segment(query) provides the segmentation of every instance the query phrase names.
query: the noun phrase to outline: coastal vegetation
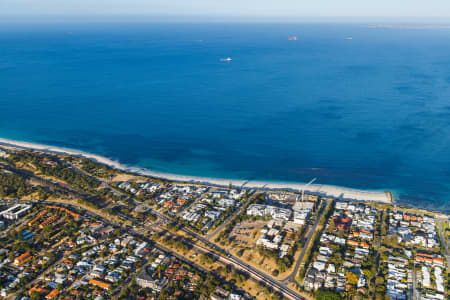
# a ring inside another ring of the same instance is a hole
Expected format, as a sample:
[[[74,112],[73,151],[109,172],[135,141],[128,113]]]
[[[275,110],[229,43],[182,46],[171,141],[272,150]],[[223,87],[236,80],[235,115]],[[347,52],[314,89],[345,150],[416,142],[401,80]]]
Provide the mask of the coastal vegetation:
[[[96,177],[105,179],[109,179],[113,176],[119,173],[118,171],[108,166],[98,163],[94,162],[91,160],[84,158],[78,158],[74,159],[72,156],[67,156],[67,159],[73,162],[75,162],[79,164],[81,169],[86,172]]]
[[[47,187],[35,184],[32,184],[27,176],[21,175],[16,174],[8,170],[0,169],[0,198],[19,199],[27,197],[32,197],[36,199],[45,200],[52,196],[58,196],[60,193],[54,190],[51,190]]]
[[[99,182],[93,178],[78,172],[53,155],[42,154],[29,151],[16,151],[10,153],[7,160],[15,166],[24,168],[32,171],[39,175],[43,175],[59,179],[76,188],[87,191],[92,191],[96,189],[100,186]]]
[[[111,189],[101,185],[101,181],[94,176],[93,177],[73,163],[80,158],[68,156],[64,156],[32,151],[19,150],[8,152],[8,156],[1,159],[1,163],[7,168],[12,169],[19,174],[16,176],[6,174],[3,182],[8,183],[3,186],[3,196],[5,196],[21,198],[30,194],[35,199],[45,200],[51,197],[60,197],[70,200],[74,200],[81,204],[96,208],[103,207],[107,201],[125,201],[122,196],[114,193]],[[113,169],[85,159],[83,160],[85,168],[92,172],[96,169],[98,174],[103,171],[108,172]],[[33,180],[33,184],[29,183]]]
[[[325,247],[334,254],[327,256],[327,264],[338,270],[345,280],[347,290],[336,294],[334,287],[328,290],[323,287],[310,293],[316,299],[340,299],[344,298],[363,299],[387,299],[389,274],[387,261],[393,256],[407,260],[407,267],[414,268],[413,256],[421,251],[437,257],[445,252],[443,244],[430,247],[415,245],[410,257],[406,254],[404,244],[399,238],[401,234],[391,233],[393,207],[386,206],[373,213],[374,204],[355,203],[354,207],[364,206],[358,214],[371,217],[373,240],[367,241],[370,250],[366,256],[358,260],[358,270],[346,266],[356,255],[355,247],[348,244],[349,240],[361,245],[367,242],[355,235],[350,238],[350,234],[361,232],[354,221],[346,229],[343,223],[335,222],[335,218],[350,219],[354,211],[339,212],[337,208],[343,201],[320,197],[310,218],[304,225],[282,229],[290,221],[284,221],[278,224],[269,216],[250,216],[245,213],[250,204],[266,204],[269,197],[265,191],[258,191],[254,194],[242,196],[240,209],[225,211],[215,222],[213,228],[225,223],[218,233],[203,236],[223,247],[228,251],[210,250],[219,254],[235,255],[258,270],[283,280],[286,272],[291,272],[298,258],[297,254],[302,247],[306,247],[300,267],[296,278],[302,286],[310,273],[311,265],[321,253],[319,247]],[[150,237],[178,254],[188,257],[211,272],[216,272],[231,282],[222,285],[226,289],[233,290],[233,283],[243,287],[249,277],[247,273],[225,265],[213,255],[196,253],[192,245],[201,241],[193,235],[189,235],[180,230],[187,227],[201,233],[201,227],[179,219],[181,212],[175,213],[156,203],[161,194],[172,192],[171,197],[187,201],[181,206],[180,211],[189,207],[198,199],[209,196],[210,191],[183,197],[182,193],[174,193],[173,189],[180,188],[179,184],[170,184],[143,196],[139,193],[142,182],[133,178],[129,187],[138,190],[134,193],[119,188],[116,180],[110,185],[110,179],[114,174],[114,170],[96,163],[72,157],[22,151],[12,152],[0,162],[5,169],[0,169],[0,198],[45,199],[63,191],[68,191],[82,208],[94,208],[98,212],[101,207],[96,199],[111,199],[104,213],[119,216],[127,224],[147,230],[143,235],[148,236],[149,222],[159,222],[155,227],[162,229]],[[55,224],[48,224],[39,229],[39,233],[33,239],[37,245],[46,247],[59,242],[59,230],[63,226],[65,236],[72,245],[76,244],[81,230],[88,227],[87,223],[71,220],[67,214],[58,211],[52,213],[56,218]],[[280,229],[280,234],[291,247],[282,256],[277,251],[254,244],[260,231],[271,221],[270,228]],[[12,251],[23,253],[30,250],[34,256],[35,251],[25,239],[23,231],[15,229],[7,233],[6,238]],[[214,290],[214,285],[221,277],[213,276],[205,279],[189,296],[211,295]],[[135,283],[131,282],[122,292],[120,298],[133,297],[139,290]],[[269,287],[261,286],[257,293],[263,292],[267,299],[281,299],[281,295],[275,294]],[[346,241],[341,244],[334,244],[320,239],[324,235],[332,235]],[[443,234],[449,233],[448,222],[441,221]],[[364,291],[357,288],[360,277],[365,277]],[[170,215],[171,221],[160,222],[163,218],[158,215],[163,213]],[[138,210],[139,206],[148,206],[156,215],[149,215],[149,210]],[[172,290],[181,289],[181,283],[167,286]],[[421,230],[409,225],[412,235]],[[102,250],[94,258],[106,256],[107,252]],[[310,242],[305,244],[307,232],[312,234]],[[80,247],[75,246],[74,252],[82,254]],[[41,186],[39,179],[49,183]],[[435,280],[435,275],[431,273],[431,279]],[[31,221],[31,214],[25,221]],[[127,254],[134,254],[129,248]],[[129,225],[129,233],[133,230]]]
[[[25,179],[10,172],[5,170],[0,170],[0,183],[1,181],[0,190],[0,197],[15,198],[20,198],[25,196],[31,194],[34,190],[33,186],[27,183]]]

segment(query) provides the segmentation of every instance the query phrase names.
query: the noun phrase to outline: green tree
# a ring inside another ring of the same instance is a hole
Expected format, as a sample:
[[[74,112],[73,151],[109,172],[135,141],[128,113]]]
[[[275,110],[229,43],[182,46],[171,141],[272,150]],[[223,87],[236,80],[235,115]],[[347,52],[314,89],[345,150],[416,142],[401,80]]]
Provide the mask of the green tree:
[[[37,292],[32,292],[30,296],[30,299],[33,300],[39,300],[43,298],[41,294]]]
[[[329,231],[331,232],[335,231],[336,227],[335,229],[335,225],[334,221],[331,221],[329,227]]]
[[[358,281],[359,278],[358,275],[352,272],[346,272],[346,277],[349,284],[356,285]]]
[[[316,300],[339,300],[341,299],[339,295],[340,294],[335,293],[331,291],[322,290],[318,290],[314,293],[314,298],[315,296]]]

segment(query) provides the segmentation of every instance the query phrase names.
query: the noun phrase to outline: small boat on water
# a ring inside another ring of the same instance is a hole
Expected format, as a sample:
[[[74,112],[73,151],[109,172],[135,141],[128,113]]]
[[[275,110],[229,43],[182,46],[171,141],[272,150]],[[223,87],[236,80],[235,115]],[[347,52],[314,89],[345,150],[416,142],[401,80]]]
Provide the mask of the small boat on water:
[[[290,41],[295,41],[298,39],[296,38],[298,37],[294,36],[287,39]]]
[[[232,61],[233,60],[229,57],[226,58],[219,59],[221,60],[219,61],[228,62]]]

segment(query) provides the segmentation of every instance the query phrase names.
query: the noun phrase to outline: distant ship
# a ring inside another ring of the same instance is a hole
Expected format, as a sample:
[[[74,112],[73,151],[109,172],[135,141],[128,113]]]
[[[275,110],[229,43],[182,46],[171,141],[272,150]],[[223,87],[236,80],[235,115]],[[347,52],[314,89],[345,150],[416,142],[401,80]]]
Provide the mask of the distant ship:
[[[293,37],[288,38],[288,40],[292,41],[296,41],[297,39],[297,37],[295,36]]]
[[[352,37],[346,37],[343,39],[348,40],[352,40]]]
[[[233,60],[229,57],[225,58],[220,59],[220,61],[229,62]]]

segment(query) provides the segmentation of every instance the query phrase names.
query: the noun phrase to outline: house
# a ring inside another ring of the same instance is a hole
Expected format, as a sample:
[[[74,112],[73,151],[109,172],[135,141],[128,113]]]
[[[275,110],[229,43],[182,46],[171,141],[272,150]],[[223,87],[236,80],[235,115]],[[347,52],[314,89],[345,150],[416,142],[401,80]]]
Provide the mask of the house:
[[[310,210],[303,210],[301,211],[294,211],[294,223],[302,225],[304,225],[310,214]]]
[[[215,220],[219,218],[221,214],[221,212],[217,210],[210,210],[206,212],[204,216],[210,218],[211,220]]]
[[[359,246],[359,242],[353,240],[349,240],[348,239],[347,244],[354,247],[358,247]]]
[[[210,193],[211,197],[215,198],[219,198],[226,197],[228,195],[228,191],[226,190],[218,190],[214,191]]]
[[[28,226],[31,226],[29,227],[33,226],[34,222],[35,223],[41,218],[46,215],[48,211],[46,210],[43,211],[37,215],[34,219],[28,222]]]
[[[367,249],[370,249],[370,245],[365,242],[361,242],[360,245],[360,247]]]
[[[336,210],[346,210],[348,205],[348,203],[347,202],[343,202],[339,201],[337,202],[336,202],[335,206]]]
[[[157,292],[159,292],[168,284],[168,280],[166,277],[158,278],[158,276],[152,276],[152,270],[148,268],[144,268],[141,272],[136,278],[136,284],[143,288],[149,288]]]
[[[443,293],[445,292],[444,283],[444,279],[442,275],[442,269],[439,267],[435,267],[435,273],[434,271],[435,277],[436,288],[438,292]]]
[[[109,283],[94,279],[90,279],[92,280],[89,280],[89,284],[99,287],[103,289],[110,289],[108,288],[112,285]]]
[[[175,202],[170,200],[170,201],[165,202],[163,206],[165,208],[172,208],[175,204]]]
[[[369,250],[366,248],[362,248],[359,247],[355,248],[355,254],[359,254],[360,255],[365,256],[369,255]]]
[[[343,246],[343,244],[344,246],[346,242],[345,238],[335,237],[334,241],[335,243],[335,244]]]
[[[327,274],[327,275],[324,287],[327,289],[334,289],[336,282],[336,277],[335,275]]]
[[[324,262],[319,261],[315,261],[313,264],[313,266],[316,270],[320,271],[324,271],[326,266],[326,263]]]
[[[360,288],[364,288],[366,285],[366,280],[363,274],[360,274],[360,276],[357,283],[357,287],[358,289]]]
[[[45,294],[49,293],[49,290],[45,289],[40,287],[39,284],[37,284],[33,286],[28,292],[29,296],[30,295],[34,292]]]
[[[348,232],[350,228],[352,220],[351,218],[347,217],[334,216],[333,218],[332,216],[332,221],[334,222],[336,230],[343,230],[346,232]]]
[[[64,207],[57,206],[51,205],[47,205],[46,207],[50,209],[57,209],[57,210],[65,212],[65,213],[73,218],[75,219],[73,220],[77,220],[81,218],[81,215],[73,212],[70,210]]]
[[[50,293],[45,296],[45,299],[54,299],[58,296],[59,292],[59,290],[55,288],[56,289],[53,289]]]
[[[419,252],[417,253],[416,254],[415,261],[420,263],[422,262],[429,265],[433,264],[433,256],[429,254],[425,253],[421,253]]]
[[[230,294],[230,292],[218,286],[215,289],[215,290],[211,296],[211,298],[212,300],[227,299]]]
[[[427,234],[424,232],[420,230],[419,230],[414,233],[413,242],[414,244],[418,245],[422,245],[424,247],[428,246],[427,245]]]
[[[26,252],[19,256],[20,257],[15,258],[14,263],[16,266],[20,266],[24,264],[24,263],[32,258],[31,254],[30,252]]]
[[[145,249],[148,245],[148,243],[144,241],[137,245],[137,246],[134,252],[134,255],[139,256],[141,256],[144,252]],[[134,262],[138,261],[136,260],[137,261],[132,261]]]
[[[232,199],[221,199],[219,200],[218,200],[217,204],[221,207],[227,208],[234,207],[236,202],[236,200]]]
[[[187,201],[187,200],[182,198],[178,198],[177,200],[177,204],[181,206],[185,205]]]
[[[429,288],[431,284],[430,273],[427,267],[426,266],[422,266],[422,283],[423,287],[428,288]]]
[[[332,251],[329,247],[323,246],[322,245],[319,249],[319,253],[326,256],[331,256],[333,252]]]
[[[334,273],[336,272],[335,265],[333,264],[329,264],[327,269],[327,273]]]
[[[370,232],[365,230],[361,230],[360,235],[359,234],[360,238],[369,240],[373,240],[373,234]]]
[[[444,267],[444,263],[443,259],[439,257],[435,257],[434,259],[433,257],[433,265],[438,266]]]

